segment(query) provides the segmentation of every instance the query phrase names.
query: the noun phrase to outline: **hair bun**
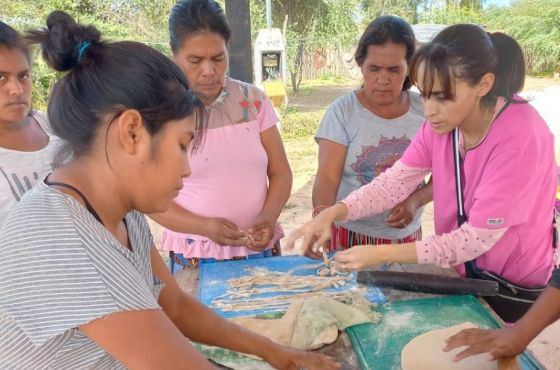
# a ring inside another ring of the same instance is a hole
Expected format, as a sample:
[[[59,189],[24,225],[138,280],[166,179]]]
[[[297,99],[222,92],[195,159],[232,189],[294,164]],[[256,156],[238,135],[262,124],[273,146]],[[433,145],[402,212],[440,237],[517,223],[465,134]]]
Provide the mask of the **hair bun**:
[[[101,34],[93,25],[83,26],[79,24],[67,13],[60,11],[54,11],[47,17],[47,28],[45,29],[28,32],[27,38],[32,42],[41,44],[43,59],[54,69],[58,71],[68,71],[80,64],[84,64],[95,60],[95,49],[101,44],[100,40]],[[82,47],[86,43],[89,43],[87,48]]]

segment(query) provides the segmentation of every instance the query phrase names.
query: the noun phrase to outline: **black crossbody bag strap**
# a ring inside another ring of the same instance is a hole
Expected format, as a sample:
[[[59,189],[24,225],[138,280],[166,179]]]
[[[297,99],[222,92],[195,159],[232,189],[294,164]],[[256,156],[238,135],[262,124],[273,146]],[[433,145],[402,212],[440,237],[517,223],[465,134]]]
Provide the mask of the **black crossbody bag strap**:
[[[459,132],[458,128],[455,128],[452,133],[453,137],[453,149],[454,161],[455,183],[457,206],[458,211],[457,215],[459,228],[466,220],[466,216],[464,210],[464,204],[462,192],[462,186],[461,163],[462,161],[459,150]]]
[[[457,209],[458,210],[457,215],[458,227],[461,227],[467,220],[464,208],[464,203],[462,191],[462,175],[461,171],[462,165],[462,159],[460,155],[459,142],[459,129],[455,128],[452,133],[453,145],[454,166],[455,182]],[[476,265],[475,260],[465,262],[465,265],[467,277],[474,278],[475,274],[474,271],[478,270]]]
[[[556,209],[554,209],[553,212],[553,251],[554,249],[553,256],[555,268],[560,268],[560,257],[558,251],[558,234],[556,216]]]

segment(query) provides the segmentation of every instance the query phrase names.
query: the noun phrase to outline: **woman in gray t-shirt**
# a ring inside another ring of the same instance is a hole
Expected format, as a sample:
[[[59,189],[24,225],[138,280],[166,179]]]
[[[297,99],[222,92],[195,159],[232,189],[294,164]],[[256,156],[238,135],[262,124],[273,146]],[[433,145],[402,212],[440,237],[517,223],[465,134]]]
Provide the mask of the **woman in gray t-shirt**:
[[[313,189],[314,215],[372,180],[399,159],[424,120],[422,105],[418,94],[409,91],[408,66],[415,49],[415,38],[411,27],[402,19],[391,16],[384,16],[376,19],[369,25],[360,40],[354,57],[362,72],[363,84],[361,88],[337,99],[328,109],[319,126],[316,137],[319,147],[319,165]],[[334,251],[365,244],[388,244],[410,242],[421,238],[421,207],[431,200],[431,184],[420,189],[390,211],[376,216],[333,226],[333,235],[329,250]]]

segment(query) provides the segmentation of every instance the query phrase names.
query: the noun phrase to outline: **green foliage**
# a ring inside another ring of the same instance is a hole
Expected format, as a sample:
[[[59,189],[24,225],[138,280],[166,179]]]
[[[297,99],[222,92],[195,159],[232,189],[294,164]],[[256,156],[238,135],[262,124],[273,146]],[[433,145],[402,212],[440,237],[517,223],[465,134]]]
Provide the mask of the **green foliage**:
[[[526,58],[529,73],[537,75],[548,74],[560,67],[560,2],[556,0],[541,0],[537,2],[533,0],[518,0],[511,7],[502,9],[494,8],[485,13],[487,27],[494,31],[500,31],[508,34],[515,38],[523,47]]]
[[[45,26],[45,21],[49,13],[55,10],[62,10],[67,12],[80,22],[84,24],[94,24],[100,31],[106,40],[121,40],[126,39],[144,42],[164,53],[169,55],[169,48],[167,40],[167,21],[169,12],[175,1],[171,0],[148,1],[142,0],[40,0],[13,0],[4,4],[0,9],[0,20],[4,21],[21,32],[30,29]],[[33,105],[35,109],[46,110],[48,97],[51,88],[60,75],[49,68],[39,55],[34,55],[32,69],[33,93]]]
[[[32,92],[33,102],[33,108],[43,111],[47,111],[48,96],[53,84],[55,83],[58,78],[58,73],[54,72],[41,58],[35,58],[32,71],[32,84],[33,88]]]
[[[455,6],[445,9],[435,9],[430,13],[422,14],[421,21],[427,23],[453,24],[460,23],[473,23],[483,25],[491,32],[503,32],[515,38],[523,48],[526,59],[528,73],[534,75],[549,74],[560,66],[560,2],[556,0],[541,0],[537,2],[533,0],[517,0],[509,7],[491,7],[484,12],[472,7]]]
[[[482,5],[483,7],[484,0],[446,0],[446,4],[448,9],[455,7],[455,8],[459,8],[475,10],[479,11],[482,10]]]
[[[281,124],[283,137],[288,139],[296,137],[313,136],[317,130],[320,121],[324,115],[324,111],[302,112],[298,112],[292,108],[286,108],[281,113]]]
[[[478,10],[466,7],[453,7],[449,8],[438,8],[434,9],[430,12],[426,12],[422,13],[419,19],[419,23],[424,23],[445,24],[450,25],[460,23],[466,23],[485,24],[486,19],[485,14]]]
[[[418,22],[419,13],[418,8],[422,1],[423,0],[363,0],[360,5],[365,16],[364,23],[367,25],[374,19],[379,16],[386,15],[395,15],[403,18],[413,24]]]
[[[255,42],[257,34],[260,29],[266,28],[266,18],[265,5],[264,0],[250,0],[250,10],[251,32],[251,38],[254,45],[254,41]]]
[[[286,39],[287,43],[287,63],[292,79],[292,88],[297,91],[301,82],[301,74],[304,52],[308,50],[345,47],[352,45],[356,40],[359,26],[355,20],[355,14],[360,0],[272,0],[272,13],[273,27],[282,28],[287,15]],[[251,20],[253,37],[259,29],[266,26],[264,0],[251,0]]]

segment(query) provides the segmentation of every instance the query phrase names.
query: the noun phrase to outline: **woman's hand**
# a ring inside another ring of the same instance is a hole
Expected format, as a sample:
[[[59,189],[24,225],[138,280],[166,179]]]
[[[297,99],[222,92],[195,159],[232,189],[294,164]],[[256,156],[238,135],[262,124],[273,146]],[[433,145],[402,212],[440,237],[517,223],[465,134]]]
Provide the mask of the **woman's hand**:
[[[346,271],[360,270],[378,264],[384,263],[383,246],[379,245],[378,246],[366,245],[358,245],[360,246],[355,246],[343,251],[336,253],[334,259],[339,269]]]
[[[205,221],[205,233],[204,235],[219,245],[240,246],[248,245],[249,240],[246,233],[242,231],[232,222],[223,218],[210,218]]]
[[[416,251],[416,244],[413,242],[394,245],[390,244],[386,245],[364,245],[356,246],[341,252],[336,253],[335,257],[335,261],[339,269],[346,270],[361,270],[376,265],[384,263],[402,263],[413,264],[418,263]]]
[[[270,217],[266,215],[260,215],[257,219],[254,225],[248,230],[249,240],[247,247],[253,250],[258,251],[264,251],[268,246],[274,235],[274,229],[275,221]]]
[[[335,370],[341,368],[340,364],[331,358],[325,355],[317,353],[299,350],[278,345],[268,352],[264,359],[266,361],[276,369],[283,370],[299,370],[303,369],[310,370]]]
[[[332,223],[337,220],[340,220],[346,217],[347,211],[346,207],[343,203],[338,203],[324,210],[313,219],[291,233],[286,240],[286,249],[293,249],[296,240],[303,238],[302,249],[302,254],[317,259],[322,258],[321,247],[331,238],[332,230]]]
[[[393,207],[386,219],[385,222],[388,226],[395,228],[403,228],[410,224],[414,218],[416,213],[420,207],[420,202],[416,199],[414,192],[402,202]]]
[[[509,327],[496,330],[474,329],[466,329],[451,337],[447,341],[447,345],[443,350],[447,352],[455,348],[463,346],[467,346],[467,348],[455,356],[454,361],[459,361],[467,357],[487,352],[495,359],[515,356],[523,352],[531,340],[525,337],[514,327]]]
[[[431,177],[427,184],[412,193],[403,201],[395,206],[391,211],[385,221],[388,226],[396,228],[403,228],[410,224],[418,210],[420,208],[433,200],[433,188],[432,179]]]

